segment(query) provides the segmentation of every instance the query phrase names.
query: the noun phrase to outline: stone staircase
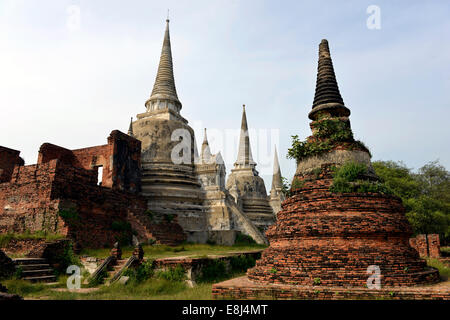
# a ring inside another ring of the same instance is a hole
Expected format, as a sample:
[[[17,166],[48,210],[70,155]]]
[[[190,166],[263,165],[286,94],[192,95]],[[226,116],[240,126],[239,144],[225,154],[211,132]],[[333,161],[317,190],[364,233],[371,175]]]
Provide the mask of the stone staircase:
[[[54,273],[54,269],[49,265],[46,259],[42,258],[19,258],[17,259],[13,259],[16,269],[21,269],[21,279],[33,282],[56,282],[56,277]]]
[[[127,261],[127,259],[122,259],[120,260],[116,260],[116,264],[112,266],[111,270],[108,270],[107,273],[108,274],[106,278],[105,279],[105,284],[109,285],[111,281],[111,280],[125,265]]]

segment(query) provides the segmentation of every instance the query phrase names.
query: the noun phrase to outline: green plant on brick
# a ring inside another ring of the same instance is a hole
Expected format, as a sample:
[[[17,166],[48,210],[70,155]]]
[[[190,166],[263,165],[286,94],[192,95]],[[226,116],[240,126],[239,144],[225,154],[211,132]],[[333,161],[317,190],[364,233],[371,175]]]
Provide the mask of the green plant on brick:
[[[379,181],[370,180],[367,178],[368,168],[364,163],[354,162],[347,162],[341,166],[333,168],[333,182],[330,187],[330,191],[336,193],[350,193],[354,192],[363,193],[373,193],[392,194],[391,190],[383,183]]]
[[[321,283],[321,279],[319,278],[314,278],[313,282],[315,286],[316,285],[320,285]]]
[[[295,191],[300,189],[303,188],[303,187],[305,183],[304,181],[299,179],[300,178],[295,177],[294,178],[291,185],[291,191]]]
[[[81,218],[79,214],[75,209],[71,208],[67,209],[63,209],[58,212],[58,214],[68,225],[75,226],[79,226],[81,223]]]
[[[369,149],[360,141],[356,141],[353,136],[348,119],[337,118],[335,119],[322,119],[312,122],[313,134],[305,141],[301,141],[297,135],[292,136],[292,147],[288,151],[287,157],[300,161],[305,158],[313,156],[317,156],[330,151],[342,145],[349,150],[363,150],[370,153]]]

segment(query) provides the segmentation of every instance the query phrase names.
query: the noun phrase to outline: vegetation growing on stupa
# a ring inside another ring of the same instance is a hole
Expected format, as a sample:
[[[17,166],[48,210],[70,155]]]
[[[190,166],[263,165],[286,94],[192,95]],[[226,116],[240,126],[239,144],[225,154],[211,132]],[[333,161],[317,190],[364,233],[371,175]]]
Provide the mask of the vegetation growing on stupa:
[[[344,117],[339,118],[327,118],[311,122],[311,127],[313,130],[313,134],[304,141],[301,141],[297,135],[292,136],[292,147],[288,151],[287,158],[294,159],[298,162],[311,156],[317,156],[330,151],[341,148],[348,150],[361,150],[371,153],[366,146],[360,141],[355,140],[353,136],[348,118]]]
[[[392,194],[392,191],[383,183],[379,181],[370,180],[367,178],[368,168],[366,164],[354,162],[349,162],[337,168],[335,167],[333,171],[333,182],[329,190],[336,193],[348,193],[352,192],[365,193],[373,193]]]

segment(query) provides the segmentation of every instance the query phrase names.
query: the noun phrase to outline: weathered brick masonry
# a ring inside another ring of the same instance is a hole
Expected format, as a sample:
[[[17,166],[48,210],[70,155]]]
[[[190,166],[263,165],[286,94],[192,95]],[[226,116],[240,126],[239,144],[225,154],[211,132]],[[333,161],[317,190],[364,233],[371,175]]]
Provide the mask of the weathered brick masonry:
[[[378,265],[381,270],[381,286],[405,286],[439,281],[437,270],[427,270],[425,261],[420,259],[417,253],[409,244],[411,229],[405,216],[401,200],[395,197],[376,193],[372,194],[368,193],[361,194],[355,193],[335,194],[329,191],[332,180],[329,166],[323,165],[321,174],[297,176],[298,180],[305,181],[303,187],[292,196],[283,202],[282,209],[278,214],[276,225],[272,226],[266,233],[271,245],[263,254],[262,259],[258,261],[256,267],[248,271],[248,279],[263,283],[276,283],[306,285],[312,285],[318,282],[325,286],[355,286],[364,287],[368,278],[367,269],[369,265]]]
[[[70,150],[47,143],[43,144],[39,151],[38,164],[23,166],[17,159],[19,152],[15,151],[16,157],[12,160],[15,165],[9,181],[0,184],[0,233],[12,232],[21,233],[28,231],[33,232],[42,230],[66,235],[82,246],[110,246],[119,239],[131,236],[130,229],[113,228],[113,224],[123,226],[130,220],[132,224],[137,225],[135,217],[142,216],[147,208],[146,200],[137,194],[140,190],[140,141],[116,130],[109,135],[107,145],[75,150]],[[173,222],[171,229],[179,239],[183,237],[181,229]],[[98,169],[102,165],[104,169],[101,185],[98,185]],[[139,234],[144,240],[153,237],[151,233]],[[11,162],[2,163],[2,168],[10,170]],[[140,222],[143,229],[152,227]],[[59,212],[70,213],[63,218]],[[175,238],[171,233],[168,238]],[[166,234],[158,235],[163,238]]]
[[[412,247],[417,250],[420,256],[423,257],[440,258],[440,240],[438,234],[420,234],[413,238],[410,238],[409,242]]]
[[[24,165],[24,161],[19,155],[20,151],[15,150],[0,146],[0,183],[9,181],[13,172],[15,166]]]

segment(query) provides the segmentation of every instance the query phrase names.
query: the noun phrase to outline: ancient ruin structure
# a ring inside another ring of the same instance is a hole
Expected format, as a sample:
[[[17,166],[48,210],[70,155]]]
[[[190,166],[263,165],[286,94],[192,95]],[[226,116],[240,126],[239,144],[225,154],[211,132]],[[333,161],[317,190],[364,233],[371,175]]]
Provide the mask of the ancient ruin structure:
[[[236,232],[241,232],[252,237],[258,243],[263,244],[267,243],[265,237],[237,205],[234,199],[225,187],[225,166],[220,152],[213,155],[210,150],[205,128],[205,134],[196,168],[199,180],[205,193],[204,203],[206,214],[208,237],[209,241],[219,244],[229,245],[233,244],[236,236]]]
[[[131,238],[131,228],[128,223],[137,231],[141,240],[145,241],[151,238],[157,242],[170,244],[185,240],[184,234],[180,226],[174,222],[157,224],[149,220],[145,212],[147,208],[145,199],[137,195],[141,188],[140,175],[140,165],[141,145],[140,141],[117,130],[111,132],[107,144],[83,149],[71,150],[45,142],[40,148],[37,164],[24,166],[24,162],[19,156],[20,152],[0,146],[2,181],[0,185],[0,233],[19,233],[44,231],[69,237],[76,243],[82,246],[98,247],[110,246],[116,241]],[[99,167],[103,167],[103,176],[99,179]]]
[[[250,144],[245,105],[243,107],[238,153],[237,159],[225,185],[227,189],[235,199],[236,203],[243,211],[248,218],[262,231],[266,230],[269,226],[273,224],[275,220],[275,216],[271,206],[270,206],[264,182],[256,169],[256,164],[253,160]]]
[[[255,267],[248,270],[247,276],[212,286],[214,297],[239,298],[261,297],[267,295],[280,298],[318,298],[361,297],[372,297],[377,294],[389,296],[449,298],[449,290],[431,289],[415,291],[408,288],[415,285],[435,283],[439,280],[438,270],[426,266],[425,262],[409,244],[409,238],[412,232],[400,199],[388,193],[379,182],[370,164],[370,153],[363,144],[353,139],[349,119],[350,111],[344,104],[338,88],[327,41],[323,39],[320,45],[316,90],[312,110],[309,114],[313,135],[307,138],[306,142],[296,145],[298,164],[291,191],[292,195],[283,202],[282,209],[277,216],[277,222],[266,231],[271,246],[263,252]],[[365,168],[358,175],[358,180],[347,182],[340,180],[341,184],[346,186],[347,190],[336,191],[339,186],[334,181],[337,171],[350,164],[357,168]],[[366,287],[377,282],[368,282],[368,278],[377,272],[373,270],[379,270],[379,283],[382,288]],[[322,151],[317,151],[317,146],[321,147]]]
[[[250,152],[251,163],[238,160],[236,170],[243,177],[249,174],[254,178],[250,178],[252,184],[251,188],[258,188],[254,191],[241,189],[237,207],[225,188],[225,167],[220,154],[211,155],[205,132],[205,139],[202,145],[200,160],[196,161],[196,149],[194,132],[180,113],[182,105],[178,98],[175,86],[169,30],[169,20],[166,20],[166,27],[158,71],[151,96],[145,103],[146,112],[137,115],[137,120],[131,123],[128,133],[142,142],[142,194],[147,200],[148,209],[155,215],[177,215],[179,224],[184,228],[188,241],[204,243],[209,240],[220,243],[232,244],[237,230],[249,235],[262,244],[266,241],[263,235],[251,225],[252,221],[264,228],[274,221],[273,211],[269,205],[263,181],[257,174]],[[239,157],[246,157],[244,148]],[[244,209],[246,217],[241,217]]]
[[[201,242],[206,242],[207,238],[205,209],[203,205],[204,193],[195,173],[194,156],[194,132],[180,113],[182,105],[177,96],[174,78],[169,30],[169,20],[167,20],[160,61],[156,78],[150,98],[145,102],[146,112],[137,115],[137,120],[133,122],[130,129],[134,136],[142,142],[142,194],[147,200],[147,205],[150,211],[157,215],[178,215],[178,221],[187,235],[188,241]]]
[[[415,237],[410,238],[409,242],[412,247],[417,250],[420,256],[426,258],[426,257],[435,258],[441,258],[440,249],[440,241],[439,234],[420,234]]]
[[[285,200],[285,196],[283,192],[283,184],[280,166],[279,167],[278,155],[276,145],[275,147],[274,158],[273,171],[272,184],[270,194],[270,198],[269,202],[275,215],[281,210],[281,203]]]

